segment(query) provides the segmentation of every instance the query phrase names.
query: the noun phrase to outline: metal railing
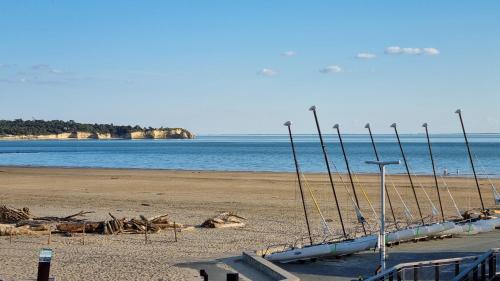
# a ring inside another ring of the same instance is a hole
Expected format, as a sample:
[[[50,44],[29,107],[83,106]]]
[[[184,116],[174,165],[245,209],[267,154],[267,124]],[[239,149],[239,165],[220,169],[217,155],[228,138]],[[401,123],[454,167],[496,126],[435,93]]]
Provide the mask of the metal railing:
[[[476,281],[481,280],[481,281],[488,280],[492,280],[496,277],[497,259],[497,255],[500,255],[500,248],[495,248],[497,249],[492,249],[477,258],[475,262],[458,274],[452,281],[472,280]]]
[[[396,281],[411,280],[415,281],[422,280],[433,280],[438,281],[442,280],[461,281],[469,280],[474,281],[486,281],[492,280],[496,277],[497,262],[500,261],[497,257],[500,253],[500,248],[490,250],[479,256],[468,256],[464,257],[405,263],[399,264],[380,273],[370,278],[364,279],[364,281]]]

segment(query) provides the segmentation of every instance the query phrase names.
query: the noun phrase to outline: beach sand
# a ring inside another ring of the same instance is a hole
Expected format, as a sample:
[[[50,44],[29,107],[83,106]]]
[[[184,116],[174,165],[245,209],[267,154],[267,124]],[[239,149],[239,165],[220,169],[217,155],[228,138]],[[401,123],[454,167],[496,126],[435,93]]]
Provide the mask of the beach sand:
[[[53,235],[51,245],[47,245],[47,236],[31,237],[14,237],[11,244],[8,237],[0,237],[0,278],[7,280],[24,280],[36,277],[38,249],[51,246],[55,253],[52,269],[52,274],[63,280],[196,280],[197,272],[175,265],[179,263],[240,255],[243,250],[263,249],[270,245],[292,242],[306,233],[296,176],[292,173],[214,172],[120,169],[81,169],[0,167],[0,204],[17,208],[28,207],[36,215],[69,215],[82,210],[96,212],[86,216],[91,220],[107,220],[109,211],[117,217],[137,217],[141,214],[148,216],[168,213],[175,222],[190,225],[198,225],[208,218],[222,211],[232,211],[248,219],[245,228],[221,229],[196,229],[179,233],[178,242],[174,242],[173,232],[167,231],[149,235],[152,243],[145,245],[143,235],[87,235],[84,246],[81,242],[82,238]],[[339,222],[327,174],[306,174],[304,183],[308,209],[313,233],[318,235],[323,231],[309,191],[314,194],[325,218],[335,233],[340,233]],[[379,175],[357,175],[356,180],[357,195],[364,214],[373,225],[375,219],[364,192],[377,212],[379,204]],[[446,177],[446,182],[458,206],[463,209],[481,206],[473,178],[456,178]],[[408,180],[404,175],[390,175],[388,179],[389,191],[397,216],[404,221],[402,204],[392,188],[394,182],[417,220],[418,214]],[[431,207],[419,183],[423,187],[439,210],[433,178],[429,176],[418,176],[415,180],[418,186],[417,193],[424,216],[430,215]],[[353,231],[356,220],[351,201],[339,176],[334,176],[341,209],[349,232]],[[440,179],[444,210],[446,216],[456,216],[453,203]],[[490,185],[484,178],[480,184],[486,206],[493,207],[493,200]],[[348,177],[343,175],[343,180],[347,185]],[[386,213],[391,220],[389,207]],[[493,180],[498,185],[500,180]]]

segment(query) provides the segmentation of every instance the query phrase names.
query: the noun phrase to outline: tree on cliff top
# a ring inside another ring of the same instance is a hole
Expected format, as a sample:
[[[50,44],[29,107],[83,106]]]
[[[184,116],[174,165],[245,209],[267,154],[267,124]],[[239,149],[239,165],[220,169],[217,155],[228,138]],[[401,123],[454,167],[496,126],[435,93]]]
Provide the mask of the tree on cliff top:
[[[28,120],[16,119],[14,120],[0,120],[0,135],[43,135],[67,133],[79,132],[83,132],[115,135],[119,136],[138,131],[144,131],[145,129],[138,125],[132,126],[128,125],[126,126],[110,124],[98,124],[78,123],[72,120],[68,121],[56,120],[44,121],[46,120]],[[150,131],[155,128],[149,127]]]

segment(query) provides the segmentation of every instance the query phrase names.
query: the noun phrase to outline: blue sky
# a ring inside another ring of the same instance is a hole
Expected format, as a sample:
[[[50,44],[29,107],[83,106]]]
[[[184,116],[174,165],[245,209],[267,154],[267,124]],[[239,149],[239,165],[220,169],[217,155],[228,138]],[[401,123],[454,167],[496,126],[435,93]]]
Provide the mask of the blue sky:
[[[500,132],[500,35],[500,1],[57,1],[0,1],[0,79],[1,119],[25,118],[56,119],[156,126],[185,127],[197,133],[286,133],[283,121],[292,119],[297,133],[314,133],[313,118],[307,107],[315,103],[324,130],[328,131],[334,123],[340,123],[345,133],[364,133],[363,125],[369,121],[376,133],[390,132],[389,124],[397,121],[401,132],[422,132],[421,124],[428,121],[431,132],[460,132],[457,116],[453,113],[456,108],[462,108],[468,130],[475,132]]]

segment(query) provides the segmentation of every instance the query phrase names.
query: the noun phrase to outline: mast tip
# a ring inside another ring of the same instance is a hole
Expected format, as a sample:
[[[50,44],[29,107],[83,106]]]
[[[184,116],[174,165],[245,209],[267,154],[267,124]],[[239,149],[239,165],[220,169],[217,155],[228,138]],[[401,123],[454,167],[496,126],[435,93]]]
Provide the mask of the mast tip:
[[[339,124],[334,124],[333,128],[338,129],[339,129]]]
[[[461,114],[461,109],[458,109],[454,112],[457,114]]]
[[[396,123],[394,123],[390,125],[390,127],[395,128],[396,128],[397,124],[396,126]]]
[[[291,121],[287,121],[282,125],[287,126],[288,126],[288,127],[292,125],[292,122]]]
[[[316,106],[314,105],[310,107],[309,110],[310,111],[315,111],[316,110]]]
[[[370,123],[365,123],[367,124],[363,127],[366,128],[370,128]]]
[[[427,128],[428,126],[428,124],[427,123],[423,123],[422,127]]]

